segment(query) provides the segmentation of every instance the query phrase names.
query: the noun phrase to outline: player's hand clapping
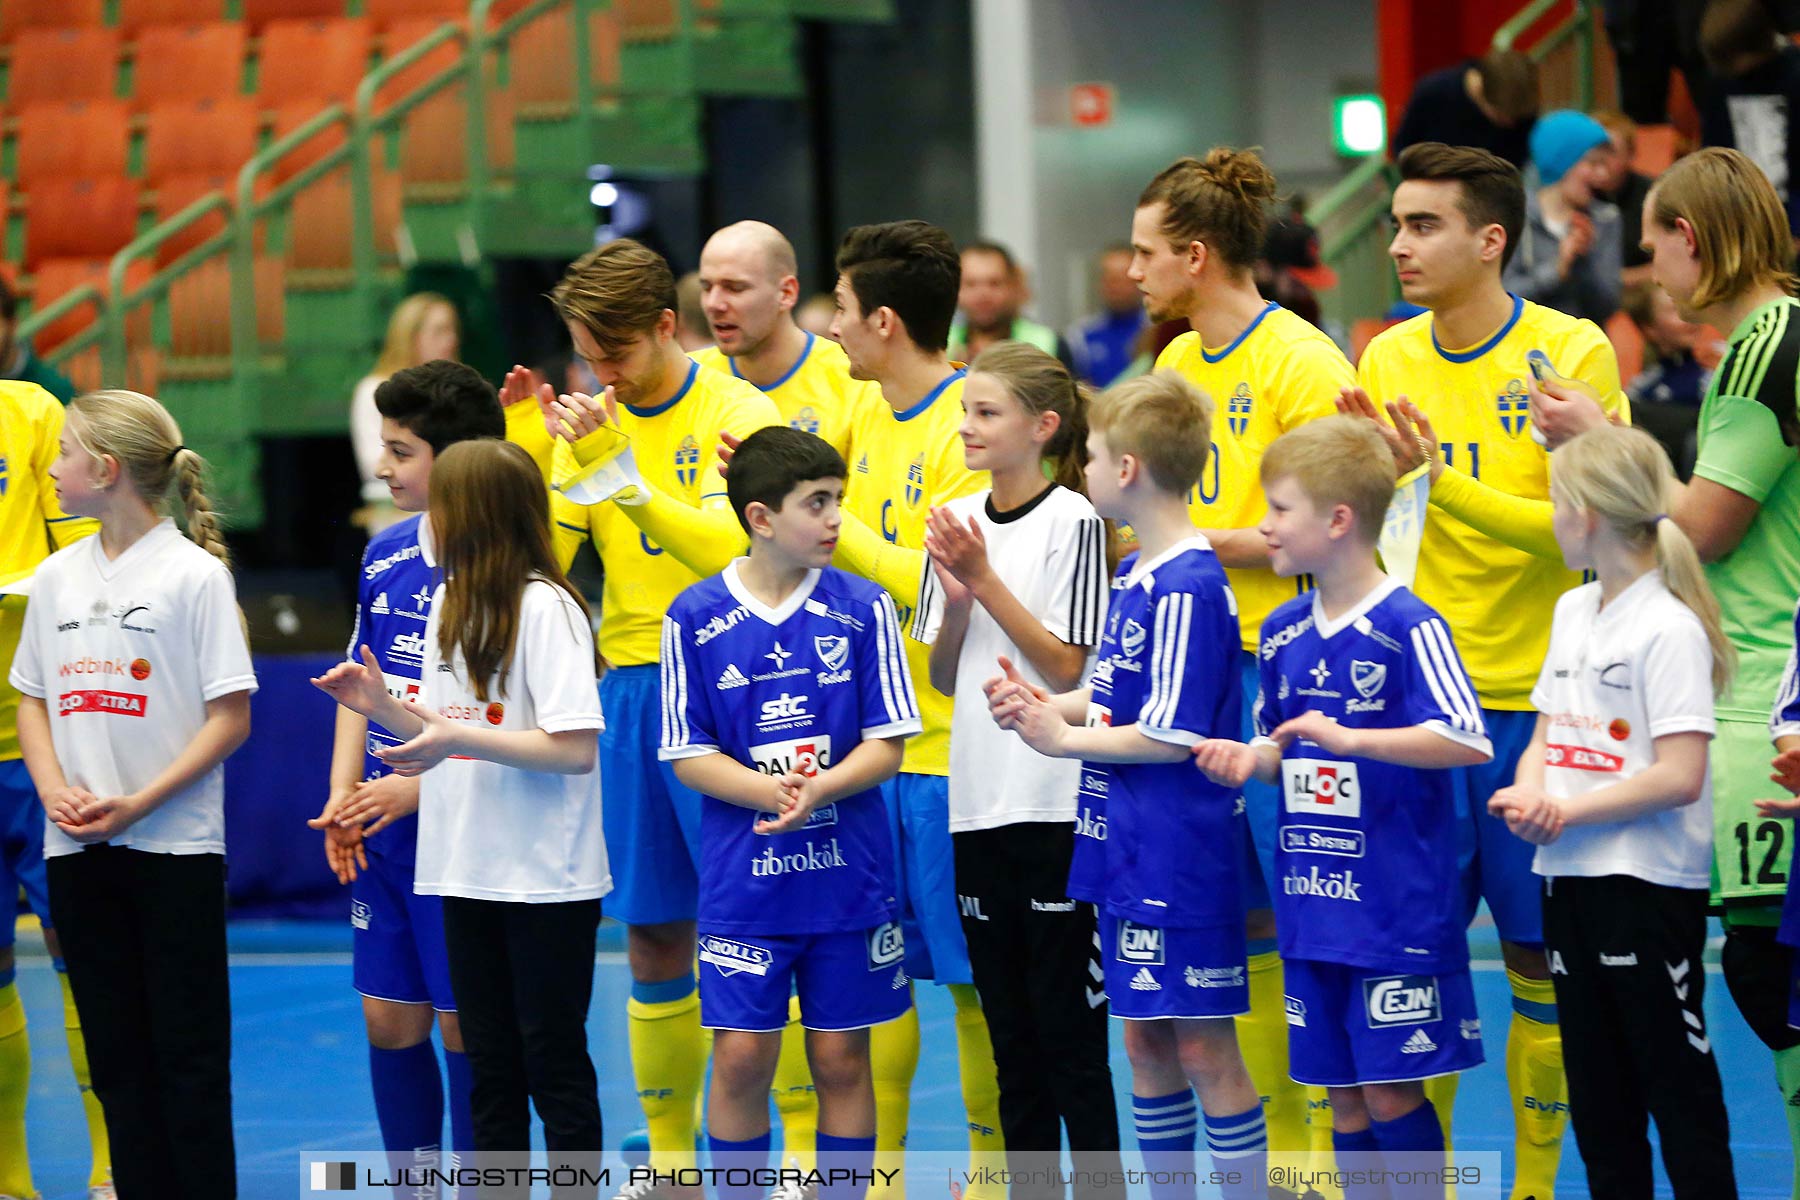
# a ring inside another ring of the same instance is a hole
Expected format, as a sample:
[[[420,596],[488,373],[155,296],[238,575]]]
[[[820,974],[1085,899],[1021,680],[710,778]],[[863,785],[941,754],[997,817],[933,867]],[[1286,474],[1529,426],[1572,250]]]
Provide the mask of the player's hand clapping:
[[[368,870],[366,854],[362,846],[363,830],[357,825],[339,826],[338,819],[343,806],[354,792],[351,788],[333,790],[320,814],[307,822],[309,828],[322,831],[324,835],[324,850],[328,867],[341,884],[352,883],[359,872]]]
[[[1385,405],[1389,419],[1383,420],[1380,410],[1363,388],[1343,388],[1336,402],[1339,413],[1371,421],[1381,434],[1395,460],[1398,474],[1403,477],[1427,462],[1432,463],[1432,478],[1436,478],[1442,468],[1435,453],[1436,435],[1429,422],[1404,395]]]
[[[966,524],[945,508],[935,507],[928,513],[924,547],[937,570],[941,581],[946,575],[962,586],[958,589],[966,603],[968,595],[991,574],[993,569],[987,553],[985,537],[977,521],[971,517]],[[946,586],[946,600],[953,600],[950,589]]]
[[[373,836],[395,821],[416,813],[419,805],[419,785],[416,779],[394,775],[386,775],[359,783],[346,798],[336,815],[336,824],[341,827],[358,829],[361,837]]]
[[[322,676],[312,678],[310,682],[345,707],[371,720],[375,712],[390,698],[386,688],[385,678],[378,661],[368,646],[360,647],[361,663],[347,661],[336,664]]]
[[[1003,657],[999,660],[1005,673],[1005,679],[991,680],[983,688],[987,693],[992,717],[1001,728],[1013,730],[1034,750],[1051,757],[1060,757],[1064,739],[1069,727],[1044,690],[1025,681],[1010,661]]]
[[[1256,751],[1248,744],[1229,739],[1214,738],[1201,740],[1192,749],[1196,767],[1213,782],[1228,788],[1240,788],[1254,773],[1258,760]]]
[[[1772,773],[1770,778],[1792,794],[1788,797],[1756,800],[1755,805],[1761,815],[1776,818],[1800,816],[1800,746],[1777,754],[1771,763]]]
[[[399,746],[378,748],[375,753],[396,775],[408,778],[418,776],[459,751],[461,728],[457,723],[422,704],[410,703],[406,707],[424,724],[419,733]]]
[[[618,425],[617,406],[613,388],[608,386],[598,398],[581,392],[554,395],[547,384],[535,393],[539,407],[551,436],[573,443],[607,425]]]

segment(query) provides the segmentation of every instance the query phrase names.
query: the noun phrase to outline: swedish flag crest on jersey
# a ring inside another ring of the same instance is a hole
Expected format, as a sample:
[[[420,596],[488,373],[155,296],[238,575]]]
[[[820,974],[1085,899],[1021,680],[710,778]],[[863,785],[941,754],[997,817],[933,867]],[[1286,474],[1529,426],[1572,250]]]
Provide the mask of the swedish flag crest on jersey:
[[[691,434],[683,438],[674,453],[673,459],[677,477],[683,486],[693,486],[699,471],[700,452],[697,441]]]
[[[0,497],[4,497],[7,493],[10,477],[9,460],[4,456],[0,456]]]
[[[1529,419],[1529,392],[1522,379],[1515,378],[1508,381],[1505,391],[1496,397],[1498,415],[1503,429],[1511,436],[1515,438],[1526,429]]]
[[[924,472],[924,454],[914,458],[908,468],[905,489],[905,497],[909,508],[916,508],[923,498]]]
[[[1241,437],[1247,430],[1251,413],[1253,400],[1248,382],[1239,382],[1228,401],[1228,421],[1232,434]]]
[[[801,408],[788,423],[791,428],[815,435],[819,434],[821,423],[817,410],[812,406],[808,405]]]

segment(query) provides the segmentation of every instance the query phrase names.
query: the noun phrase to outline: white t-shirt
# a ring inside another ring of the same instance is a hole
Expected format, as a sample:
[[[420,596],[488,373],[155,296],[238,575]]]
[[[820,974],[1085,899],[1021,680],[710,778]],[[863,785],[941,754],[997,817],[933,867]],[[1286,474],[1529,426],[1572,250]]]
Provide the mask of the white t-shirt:
[[[949,756],[949,827],[952,832],[986,829],[1022,822],[1073,821],[1081,763],[1039,755],[1015,735],[996,726],[989,715],[981,685],[1001,672],[996,659],[1005,654],[1027,680],[1044,687],[1045,681],[982,605],[974,603],[958,662]],[[1110,580],[1106,561],[1104,525],[1085,496],[1054,484],[1031,503],[996,516],[987,490],[951,501],[945,507],[965,522],[974,517],[985,537],[990,564],[1012,594],[1058,638],[1069,644],[1093,647],[1101,640]],[[943,621],[944,597],[928,557],[910,635],[921,642],[934,642]]]
[[[579,776],[526,770],[477,759],[450,758],[422,775],[415,877],[416,893],[524,903],[562,902],[603,897],[612,887],[601,823],[601,781],[598,769]],[[438,636],[444,588],[436,588],[425,633],[427,643],[422,690],[423,702],[454,720],[477,727],[511,731],[601,730],[604,725],[597,697],[594,637],[586,616],[561,587],[535,579],[524,588],[515,653],[504,693],[491,681],[486,701],[476,698],[459,653],[455,664],[444,662]]]
[[[1562,595],[1555,610],[1548,654],[1532,696],[1534,706],[1548,718],[1545,789],[1553,797],[1577,796],[1633,776],[1655,763],[1654,738],[1684,732],[1714,733],[1714,696],[1711,683],[1712,653],[1700,619],[1666,588],[1659,571],[1651,570],[1600,609],[1600,583],[1590,583]],[[1712,803],[1710,768],[1697,801],[1619,822],[1566,828],[1555,843],[1537,848],[1533,869],[1540,875],[1594,877],[1621,873],[1669,887],[1704,888],[1710,886]]]
[[[114,560],[104,555],[100,536],[89,537],[50,556],[37,569],[10,680],[21,693],[48,702],[53,747],[68,783],[104,798],[129,794],[150,783],[184,751],[205,722],[207,701],[257,688],[230,569],[164,519]],[[222,763],[112,839],[111,844],[159,854],[225,853]],[[84,848],[46,818],[45,857],[68,855]]]

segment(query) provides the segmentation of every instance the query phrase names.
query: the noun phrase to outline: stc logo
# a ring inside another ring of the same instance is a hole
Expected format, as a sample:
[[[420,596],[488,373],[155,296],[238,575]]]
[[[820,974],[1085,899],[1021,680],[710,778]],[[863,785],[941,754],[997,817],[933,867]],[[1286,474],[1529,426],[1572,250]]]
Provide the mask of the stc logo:
[[[779,697],[762,703],[760,725],[774,725],[785,721],[802,719],[810,715],[805,705],[809,697],[805,695],[794,696],[784,691]]]

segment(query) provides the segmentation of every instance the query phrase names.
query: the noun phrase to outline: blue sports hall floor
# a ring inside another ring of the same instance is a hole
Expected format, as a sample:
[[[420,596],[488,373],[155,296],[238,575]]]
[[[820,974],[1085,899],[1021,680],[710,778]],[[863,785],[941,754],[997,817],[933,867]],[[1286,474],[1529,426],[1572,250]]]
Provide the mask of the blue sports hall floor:
[[[235,1106],[240,1193],[244,1200],[289,1200],[297,1194],[299,1151],[375,1149],[380,1141],[370,1095],[359,1002],[350,985],[349,927],[305,923],[239,923],[231,928]],[[21,928],[18,978],[28,1016],[34,1065],[28,1120],[33,1173],[45,1200],[84,1200],[87,1163],[86,1133],[68,1063],[58,985],[33,931]],[[1741,1195],[1784,1199],[1790,1195],[1791,1159],[1769,1056],[1735,1012],[1715,964],[1708,970],[1706,1012],[1724,1078]],[[1457,1102],[1455,1137],[1458,1149],[1510,1152],[1511,1126],[1502,1067],[1509,996],[1490,928],[1478,925],[1471,933],[1478,1001],[1488,1039],[1489,1064],[1464,1077]],[[603,926],[590,1030],[609,1145],[640,1124],[627,1059],[623,1015],[629,984],[620,927]],[[919,985],[923,1051],[913,1090],[911,1147],[951,1150],[964,1145],[951,1005],[941,988]],[[1589,1196],[1571,1134],[1566,1140],[1557,1196],[1566,1200]],[[1114,1038],[1113,1065],[1121,1112],[1129,1119],[1129,1070],[1118,1037]]]

